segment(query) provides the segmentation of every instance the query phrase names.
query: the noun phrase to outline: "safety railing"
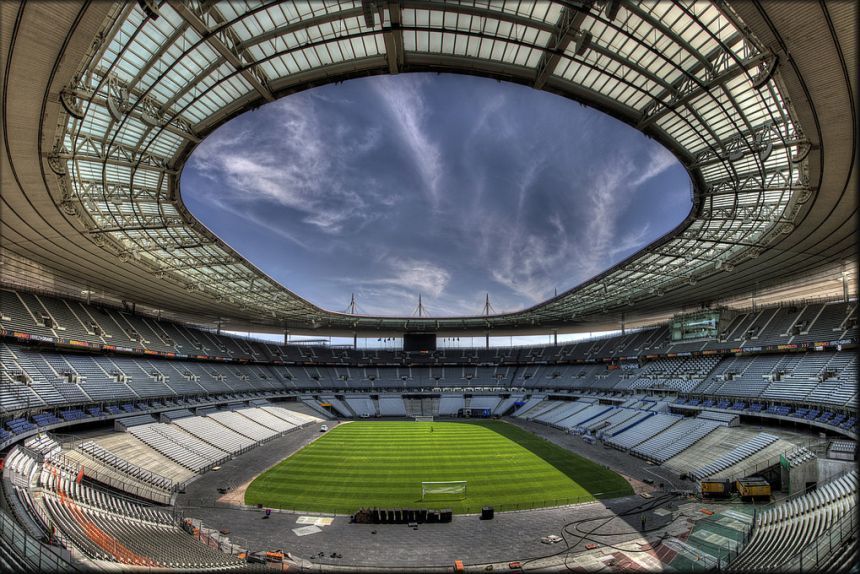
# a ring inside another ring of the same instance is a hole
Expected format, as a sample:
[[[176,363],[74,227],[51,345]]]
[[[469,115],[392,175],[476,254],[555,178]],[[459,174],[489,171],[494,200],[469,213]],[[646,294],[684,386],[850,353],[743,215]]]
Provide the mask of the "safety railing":
[[[848,466],[841,471],[827,478],[827,480],[823,483],[818,483],[809,486],[797,492],[779,500],[772,500],[758,505],[758,508],[762,510],[768,509],[776,506],[786,504],[795,499],[799,498],[808,494],[822,485],[826,483],[831,483],[852,472],[856,472],[856,468],[853,466]]]
[[[80,463],[58,453],[51,456],[51,463],[62,467],[73,475],[78,474],[83,468],[84,476],[118,490],[144,499],[169,504],[171,496],[169,492],[154,489],[119,478],[112,473],[106,473],[92,467],[84,467]],[[114,497],[127,498],[118,493],[111,493]],[[139,504],[141,502],[128,499]],[[103,489],[93,486],[97,490]]]
[[[818,570],[827,571],[831,562],[843,547],[847,543],[856,538],[858,525],[858,518],[853,508],[839,519],[830,529],[810,543],[805,545],[803,549],[781,566],[782,571],[803,572]]]
[[[49,548],[37,539],[30,535],[12,518],[0,508],[0,537],[5,545],[14,550],[16,557],[27,564],[36,571],[43,572],[74,572],[79,570],[72,563],[72,556],[71,551],[65,548]]]

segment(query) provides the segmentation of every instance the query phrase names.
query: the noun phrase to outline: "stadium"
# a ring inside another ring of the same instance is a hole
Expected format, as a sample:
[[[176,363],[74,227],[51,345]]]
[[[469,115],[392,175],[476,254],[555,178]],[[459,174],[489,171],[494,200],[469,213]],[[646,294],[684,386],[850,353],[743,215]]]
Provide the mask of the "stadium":
[[[12,572],[60,571],[557,572],[576,571],[857,571],[857,500],[857,3],[852,1],[713,0],[299,1],[138,0],[2,2],[2,199],[0,203],[0,569]],[[220,128],[317,89],[422,75],[493,80],[494,89],[528,88],[611,118],[672,154],[689,180],[690,211],[665,233],[536,303],[494,313],[487,295],[485,312],[438,315],[390,313],[335,312],[316,304],[314,289],[290,289],[193,215],[179,179]],[[499,344],[514,336],[541,343]]]

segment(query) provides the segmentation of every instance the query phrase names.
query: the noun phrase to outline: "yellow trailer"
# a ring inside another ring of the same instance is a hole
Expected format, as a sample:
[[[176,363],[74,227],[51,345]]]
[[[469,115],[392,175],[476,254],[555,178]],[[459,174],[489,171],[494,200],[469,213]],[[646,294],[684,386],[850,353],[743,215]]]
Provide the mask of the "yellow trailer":
[[[739,479],[736,483],[736,488],[742,499],[770,499],[772,493],[770,484],[764,479],[760,477],[748,477],[750,478]]]
[[[729,497],[731,493],[731,484],[729,480],[702,480],[700,483],[700,489],[703,497],[716,498],[722,498]]]

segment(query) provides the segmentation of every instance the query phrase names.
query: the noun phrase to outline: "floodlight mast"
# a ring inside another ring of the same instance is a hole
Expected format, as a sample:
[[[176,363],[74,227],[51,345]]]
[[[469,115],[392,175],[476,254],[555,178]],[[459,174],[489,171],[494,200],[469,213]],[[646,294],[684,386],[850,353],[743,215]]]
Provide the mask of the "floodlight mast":
[[[419,293],[418,298],[418,303],[416,309],[413,313],[413,316],[416,316],[420,318],[427,317],[429,316],[426,311],[426,307],[423,304],[422,299],[422,295],[423,294]]]
[[[485,302],[483,310],[483,315],[488,317],[496,313],[490,302],[489,294],[487,291],[486,295]],[[485,348],[489,349],[489,332],[491,331],[487,330],[485,336]]]
[[[355,297],[354,293],[351,293],[351,299],[346,311],[347,314],[355,315],[357,310],[357,306]],[[357,349],[357,331],[354,330],[352,334],[353,336],[353,349]]]

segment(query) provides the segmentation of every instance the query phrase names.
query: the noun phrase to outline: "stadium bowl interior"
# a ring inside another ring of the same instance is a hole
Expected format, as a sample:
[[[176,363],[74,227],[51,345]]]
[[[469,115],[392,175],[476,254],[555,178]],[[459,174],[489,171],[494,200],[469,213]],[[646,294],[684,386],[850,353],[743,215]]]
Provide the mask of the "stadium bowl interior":
[[[856,2],[562,0],[487,3],[375,0],[333,3],[141,0],[134,2],[5,2],[1,4],[3,123],[0,301],[0,568],[15,572],[94,569],[392,571],[627,569],[848,570],[856,564],[857,218]],[[183,205],[178,178],[195,147],[229,119],[297,91],[357,77],[412,72],[446,72],[479,75],[548,91],[601,110],[636,128],[669,149],[690,174],[693,206],[685,221],[663,237],[593,278],[530,308],[511,313],[439,318],[355,315],[318,308],[256,268],[194,218]],[[529,347],[436,348],[436,337],[579,334],[622,327],[619,335]],[[407,347],[393,350],[286,344],[289,334],[404,338]],[[222,329],[284,334],[284,343],[229,336]]]

